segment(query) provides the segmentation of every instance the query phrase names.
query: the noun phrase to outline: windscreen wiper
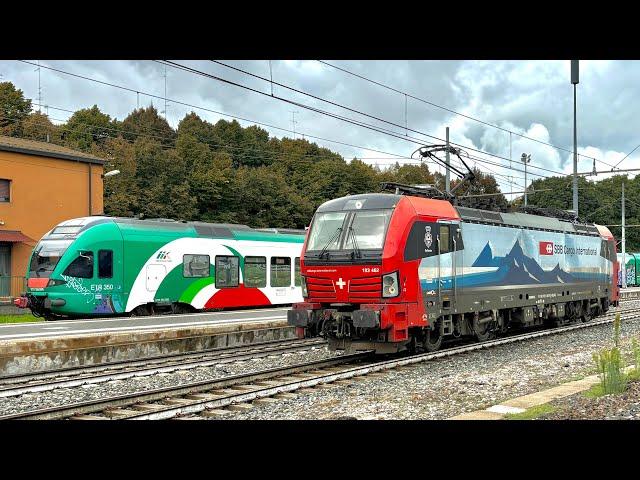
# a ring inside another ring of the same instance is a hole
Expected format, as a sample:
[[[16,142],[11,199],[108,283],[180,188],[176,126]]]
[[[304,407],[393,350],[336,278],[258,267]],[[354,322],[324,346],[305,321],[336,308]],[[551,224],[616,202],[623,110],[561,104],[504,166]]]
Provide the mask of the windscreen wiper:
[[[351,252],[352,259],[356,257],[361,259],[361,252],[358,245],[355,229],[351,226],[350,225],[347,240],[350,234],[353,240],[353,248],[354,246],[352,253]]]
[[[336,241],[339,237],[339,236],[343,229],[342,227],[339,227],[333,235],[329,240],[327,244],[323,247],[319,255],[318,254],[318,258],[322,258],[323,257],[325,253],[327,253],[327,257],[328,259],[328,254],[327,250],[330,245]]]

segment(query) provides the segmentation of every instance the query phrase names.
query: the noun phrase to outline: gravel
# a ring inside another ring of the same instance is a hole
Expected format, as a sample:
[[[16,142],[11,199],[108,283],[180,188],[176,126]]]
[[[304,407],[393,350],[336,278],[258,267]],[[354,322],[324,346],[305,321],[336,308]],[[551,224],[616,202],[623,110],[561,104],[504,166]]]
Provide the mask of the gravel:
[[[346,418],[369,419],[445,419],[461,413],[483,409],[511,398],[535,392],[594,373],[592,353],[611,344],[612,328],[610,324],[469,353],[387,372],[381,378],[370,377],[347,386],[336,386],[331,389],[317,389],[293,399],[284,399],[275,404],[255,406],[250,410],[242,412],[231,412],[222,419],[333,419]],[[623,349],[628,348],[631,337],[640,338],[640,318],[622,322],[621,335]],[[640,302],[625,303],[625,308],[637,307]]]
[[[326,419],[347,418],[370,419],[444,419],[460,413],[485,408],[510,398],[531,393],[593,372],[591,353],[611,344],[611,325],[604,325],[475,352],[423,363],[410,367],[389,371],[380,377],[367,377],[348,386],[341,385],[328,389],[315,389],[294,399],[284,399],[274,404],[255,406],[251,410],[230,413],[221,418],[230,419]],[[2,399],[0,403],[0,415],[4,415],[90,400],[213,379],[333,357],[339,354],[330,352],[324,347],[314,347],[302,352],[295,352],[263,358],[174,372],[30,394]],[[628,343],[631,336],[640,337],[640,317],[623,322],[621,331],[623,344]],[[625,302],[625,308],[640,307],[640,301]]]
[[[599,420],[608,420],[615,419],[619,420],[640,419],[640,382],[636,381],[629,383],[627,391],[621,394],[615,395],[609,395],[593,398],[586,397],[581,393],[560,399],[549,404],[557,409],[554,412],[540,416],[539,419],[568,420],[578,419]]]
[[[325,346],[314,346],[306,350],[281,354],[276,354],[266,357],[186,370],[171,372],[94,384],[86,384],[78,387],[64,388],[43,392],[29,393],[14,397],[0,398],[0,415],[4,415],[86,401],[166,387],[172,387],[199,381],[213,380],[260,370],[299,364],[307,361],[311,361],[334,357],[341,353],[329,352]]]

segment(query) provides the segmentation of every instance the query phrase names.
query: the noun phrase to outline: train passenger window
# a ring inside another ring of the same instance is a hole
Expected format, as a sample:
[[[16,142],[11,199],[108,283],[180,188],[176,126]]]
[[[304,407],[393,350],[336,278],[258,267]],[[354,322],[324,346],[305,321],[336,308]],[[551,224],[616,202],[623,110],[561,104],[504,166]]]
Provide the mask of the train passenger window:
[[[245,287],[262,288],[266,287],[266,280],[267,276],[266,272],[267,268],[266,261],[266,257],[247,256],[245,257],[244,272],[244,283]]]
[[[271,287],[284,287],[291,286],[291,258],[287,257],[271,257],[271,266],[270,283]]]
[[[215,270],[216,288],[220,288],[237,287],[239,284],[239,261],[238,257],[232,256],[216,256],[215,261]]]
[[[113,250],[98,250],[98,278],[113,278]]]
[[[440,235],[440,253],[448,253],[450,250],[449,246],[450,244],[449,226],[440,225],[439,229]]]
[[[294,282],[295,286],[301,286],[301,273],[300,258],[296,256],[295,261],[295,267]]]
[[[183,276],[188,278],[199,277],[197,278],[208,277],[210,274],[210,255],[186,254],[183,257]]]
[[[81,278],[93,278],[93,252],[89,251],[80,251],[78,256],[65,270],[62,275]]]

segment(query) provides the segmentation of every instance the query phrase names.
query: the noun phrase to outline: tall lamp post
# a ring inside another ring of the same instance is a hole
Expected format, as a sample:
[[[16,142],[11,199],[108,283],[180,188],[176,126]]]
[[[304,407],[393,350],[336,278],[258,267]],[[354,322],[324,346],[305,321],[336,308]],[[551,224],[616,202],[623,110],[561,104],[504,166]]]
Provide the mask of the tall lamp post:
[[[530,153],[529,155],[522,153],[521,160],[524,164],[525,180],[524,187],[524,205],[527,206],[527,164],[530,163],[531,157]]]
[[[573,208],[576,219],[578,216],[578,190],[577,167],[577,124],[576,117],[577,119],[576,108],[576,87],[579,82],[579,60],[571,60],[571,82],[574,87],[574,139],[574,144],[573,173]]]

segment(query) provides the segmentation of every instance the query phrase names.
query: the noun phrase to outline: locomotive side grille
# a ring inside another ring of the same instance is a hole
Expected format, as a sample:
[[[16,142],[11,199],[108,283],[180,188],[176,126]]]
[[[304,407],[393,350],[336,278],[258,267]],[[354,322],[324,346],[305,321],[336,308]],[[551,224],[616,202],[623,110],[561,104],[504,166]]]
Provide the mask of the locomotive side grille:
[[[307,290],[311,298],[316,298],[324,300],[330,300],[336,298],[336,294],[335,289],[333,284],[332,279],[311,277],[307,276],[306,278]]]
[[[351,300],[367,300],[380,298],[382,295],[382,284],[381,277],[374,277],[352,278],[349,284],[349,296]]]

